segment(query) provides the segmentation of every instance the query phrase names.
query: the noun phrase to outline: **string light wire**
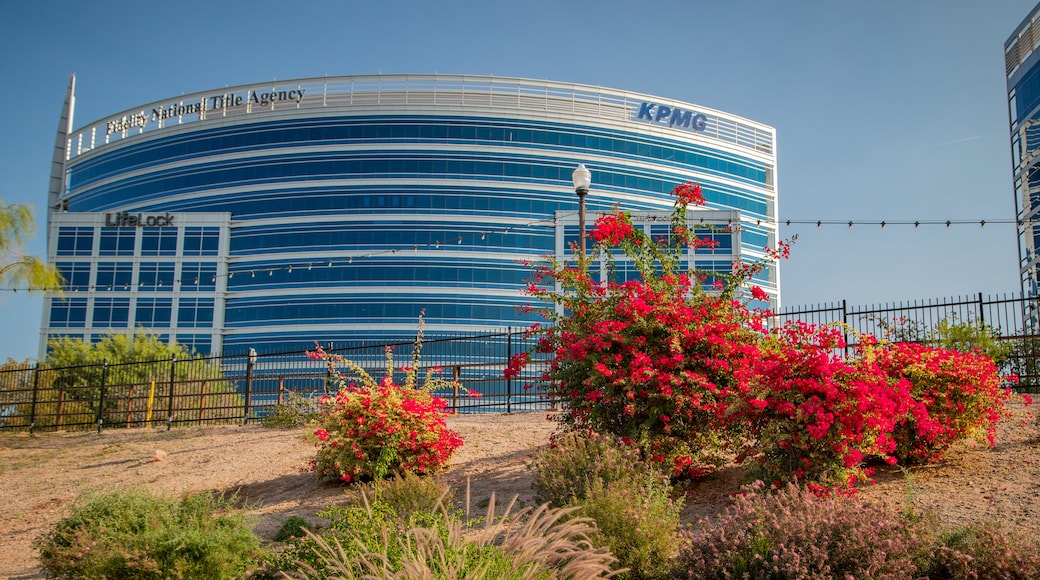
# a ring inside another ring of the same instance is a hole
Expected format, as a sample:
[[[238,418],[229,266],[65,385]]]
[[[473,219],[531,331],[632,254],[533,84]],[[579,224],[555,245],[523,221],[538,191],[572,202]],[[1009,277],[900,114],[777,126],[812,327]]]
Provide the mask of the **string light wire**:
[[[1036,224],[1040,224],[1040,217],[1034,219],[1024,220],[1002,219],[977,219],[889,220],[788,219],[779,221],[779,225],[789,227],[803,225],[815,225],[819,230],[824,226],[840,225],[849,228],[871,226],[878,226],[885,231],[890,226],[913,226],[916,230],[923,226],[943,226],[947,229],[957,226],[977,226],[984,229],[987,224],[1015,224],[1020,227]],[[546,218],[532,221],[518,226],[505,227],[499,230],[487,230],[476,232],[469,236],[458,236],[455,241],[460,245],[465,239],[486,240],[489,234],[507,234],[518,227],[529,227],[556,223],[556,218]],[[357,256],[359,258],[370,258],[386,255],[397,255],[402,248],[393,248],[383,251],[379,251]],[[442,243],[438,240],[430,244],[412,244],[412,251],[418,254],[420,247],[440,249]],[[48,290],[41,288],[0,288],[0,290],[10,292],[30,292]],[[281,268],[269,268],[269,276],[273,276],[274,272],[284,270],[291,274],[295,266],[291,264]],[[104,287],[82,287],[84,291],[96,291]],[[63,290],[78,293],[81,287],[76,286]],[[353,265],[355,256],[347,256],[347,265]],[[224,276],[230,280],[235,276],[235,271],[230,271]],[[146,291],[144,281],[137,286],[140,291]],[[154,287],[162,287],[164,283],[160,279]],[[329,260],[326,267],[333,267],[335,261]],[[312,263],[306,263],[306,270],[312,270]],[[577,214],[568,212],[562,215],[565,217]],[[255,278],[255,270],[249,272],[251,278]],[[214,284],[219,276],[212,276],[211,279]],[[762,220],[756,219],[755,224],[761,226]],[[706,222],[702,216],[700,223]]]

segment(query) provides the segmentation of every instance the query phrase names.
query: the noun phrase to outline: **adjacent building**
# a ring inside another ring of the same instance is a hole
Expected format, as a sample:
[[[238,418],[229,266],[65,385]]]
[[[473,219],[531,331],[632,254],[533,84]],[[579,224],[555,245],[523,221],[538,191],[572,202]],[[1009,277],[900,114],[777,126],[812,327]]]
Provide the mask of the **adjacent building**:
[[[578,235],[578,201],[570,174],[582,162],[592,171],[587,220],[615,206],[641,213],[638,223],[653,235],[667,235],[667,225],[654,219],[672,206],[669,190],[686,180],[702,184],[708,207],[690,215],[696,227],[720,242],[688,257],[693,266],[727,272],[734,259],[755,260],[777,241],[776,141],[771,126],[675,99],[578,84],[483,76],[429,75],[363,75],[313,78],[222,88],[155,101],[73,128],[75,82],[70,84],[56,141],[48,203],[48,254],[68,280],[63,295],[46,298],[40,348],[55,335],[95,339],[103,333],[145,329],[204,353],[268,352],[364,338],[375,341],[414,336],[418,314],[424,309],[428,334],[527,326],[531,315],[522,312],[531,263],[550,253],[566,260]],[[777,269],[770,267],[756,280],[778,307],[780,291]]]
[[[1040,50],[1040,5],[1037,5],[1008,38],[1004,46],[1013,174],[1015,207],[1018,226],[1020,285],[1024,297],[1037,298],[1040,278],[1040,256],[1036,253],[1040,245],[1040,149]],[[1025,327],[1035,328],[1039,321],[1035,307],[1029,306],[1024,314]]]

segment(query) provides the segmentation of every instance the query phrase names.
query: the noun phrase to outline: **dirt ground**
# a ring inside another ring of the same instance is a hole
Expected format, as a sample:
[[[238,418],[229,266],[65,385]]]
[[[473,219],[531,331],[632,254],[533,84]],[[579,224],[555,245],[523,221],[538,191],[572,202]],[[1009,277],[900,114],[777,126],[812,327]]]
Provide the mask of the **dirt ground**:
[[[135,487],[172,495],[187,491],[238,491],[254,518],[257,534],[269,539],[288,516],[297,515],[314,520],[314,514],[328,504],[346,501],[349,488],[335,482],[319,482],[304,469],[315,448],[303,439],[304,429],[280,430],[253,425],[157,430],[106,430],[102,435],[83,433],[0,434],[0,578],[24,580],[44,577],[35,562],[32,540],[67,514],[70,506],[83,491]],[[910,469],[907,475],[895,468],[880,472],[877,484],[864,489],[861,495],[867,501],[934,510],[940,519],[951,524],[975,520],[994,520],[1040,536],[1040,423],[1015,404],[1016,417],[1001,423],[996,448],[959,444],[941,464]],[[524,460],[536,449],[546,444],[556,425],[540,412],[520,414],[468,415],[449,417],[448,422],[466,441],[441,476],[463,494],[469,480],[472,505],[480,505],[494,492],[505,501],[517,494],[523,505],[535,502]],[[717,512],[727,497],[739,488],[744,470],[731,466],[691,487],[684,518],[689,521]]]

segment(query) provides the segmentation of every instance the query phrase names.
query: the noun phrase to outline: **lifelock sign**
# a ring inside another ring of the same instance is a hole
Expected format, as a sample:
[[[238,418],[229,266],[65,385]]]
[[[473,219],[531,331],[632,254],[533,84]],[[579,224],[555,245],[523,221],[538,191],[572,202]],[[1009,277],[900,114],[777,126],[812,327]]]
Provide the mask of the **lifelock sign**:
[[[127,212],[105,213],[105,227],[169,227],[174,225],[175,216],[168,213],[164,215],[155,215],[131,214]]]
[[[642,102],[637,112],[634,111],[633,120],[693,131],[705,131],[707,117],[703,114],[675,107],[648,102]]]

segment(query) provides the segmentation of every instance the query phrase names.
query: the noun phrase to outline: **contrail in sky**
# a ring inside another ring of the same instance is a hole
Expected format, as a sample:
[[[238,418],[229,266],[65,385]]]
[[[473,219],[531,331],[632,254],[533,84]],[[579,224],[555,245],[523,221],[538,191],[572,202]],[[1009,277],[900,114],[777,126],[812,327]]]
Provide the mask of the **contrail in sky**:
[[[981,136],[973,136],[954,140],[935,144],[929,147],[937,147],[951,145],[965,142],[981,138]]]

